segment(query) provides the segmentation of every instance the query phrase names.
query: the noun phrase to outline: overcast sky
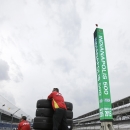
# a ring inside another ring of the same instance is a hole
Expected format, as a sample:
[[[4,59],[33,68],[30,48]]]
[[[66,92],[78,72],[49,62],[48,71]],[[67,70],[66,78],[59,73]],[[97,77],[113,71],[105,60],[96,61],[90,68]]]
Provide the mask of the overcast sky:
[[[112,102],[116,101],[125,97],[130,96],[130,18],[130,0],[106,0],[108,1],[100,0],[28,0],[0,0],[0,95],[2,96],[21,109],[32,117],[35,117],[37,99],[46,99],[54,87],[58,87],[60,91],[63,95],[65,100],[73,103],[73,108],[74,118],[96,109],[99,107],[98,102],[98,94],[96,72],[94,41],[93,34],[96,28],[95,24],[99,24],[99,28],[103,28],[104,32],[106,51],[110,85],[111,97]]]

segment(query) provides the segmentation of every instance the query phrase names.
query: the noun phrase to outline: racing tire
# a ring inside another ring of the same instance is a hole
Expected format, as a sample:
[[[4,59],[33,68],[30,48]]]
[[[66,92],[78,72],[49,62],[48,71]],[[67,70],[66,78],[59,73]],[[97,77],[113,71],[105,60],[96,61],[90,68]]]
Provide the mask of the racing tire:
[[[36,117],[52,117],[54,112],[55,111],[51,108],[37,108],[36,111]]]
[[[53,128],[53,119],[49,117],[35,117],[34,120],[33,125],[33,129],[40,129],[49,130]],[[73,120],[71,119],[67,119],[67,124],[69,129],[72,129],[73,125]],[[59,129],[61,129],[61,126],[59,126]]]
[[[39,108],[52,108],[51,101],[52,100],[43,99],[41,99],[37,101],[36,107]],[[73,104],[69,102],[66,102],[65,100],[65,102],[67,109],[67,110],[71,110],[72,112],[73,108]]]
[[[54,110],[51,108],[37,108],[36,113],[36,117],[53,117]],[[68,119],[72,119],[73,117],[73,112],[69,110],[67,110],[66,113],[66,118]]]
[[[72,112],[73,108],[73,104],[70,102],[65,102],[67,109],[67,110],[71,110]]]
[[[52,100],[43,99],[41,99],[37,101],[36,107],[39,108],[52,108],[51,101]]]
[[[35,117],[34,120],[33,125],[33,129],[52,129],[53,125],[53,121],[52,118],[48,117]]]

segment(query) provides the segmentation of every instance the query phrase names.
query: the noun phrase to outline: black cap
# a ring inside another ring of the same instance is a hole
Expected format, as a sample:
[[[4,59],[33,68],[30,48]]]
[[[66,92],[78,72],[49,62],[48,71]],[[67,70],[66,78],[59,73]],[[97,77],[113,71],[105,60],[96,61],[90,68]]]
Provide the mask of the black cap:
[[[59,92],[59,89],[57,88],[53,88],[53,91],[55,91]]]
[[[26,120],[26,116],[22,116],[22,119],[25,120]]]

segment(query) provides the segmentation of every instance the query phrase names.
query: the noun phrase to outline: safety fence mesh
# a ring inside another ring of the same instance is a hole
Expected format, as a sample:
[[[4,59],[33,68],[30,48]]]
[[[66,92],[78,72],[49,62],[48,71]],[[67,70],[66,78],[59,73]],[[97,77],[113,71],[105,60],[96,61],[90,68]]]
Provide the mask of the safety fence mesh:
[[[0,94],[0,113],[4,113],[9,115],[12,116],[13,115],[15,117],[21,118],[22,116],[26,116],[28,121],[29,119],[31,121],[32,120],[31,116],[27,114],[20,108],[19,108],[10,102],[2,96]]]

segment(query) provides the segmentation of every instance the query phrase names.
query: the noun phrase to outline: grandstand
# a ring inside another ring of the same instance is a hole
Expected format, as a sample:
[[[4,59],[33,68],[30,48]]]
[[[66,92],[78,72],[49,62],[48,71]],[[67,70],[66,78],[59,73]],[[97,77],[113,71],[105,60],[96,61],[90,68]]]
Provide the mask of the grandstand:
[[[113,120],[112,120],[114,127],[115,128],[119,130],[119,129],[124,130],[130,130],[130,124],[129,126],[130,120],[130,96],[129,96],[127,97],[126,97],[120,100],[113,102],[112,104]],[[99,109],[97,109],[82,115],[76,118],[73,118],[73,128],[74,130],[81,129],[100,129],[100,123],[101,125],[99,114]]]
[[[12,120],[12,114],[8,112],[4,111],[1,109],[0,110],[0,121],[7,122],[11,122]],[[14,115],[13,117],[13,121],[14,123],[18,123],[20,118],[20,117]]]
[[[0,130],[2,130],[6,129],[7,130],[13,128],[11,129],[16,129],[17,127],[17,125],[19,122],[20,117],[13,115],[11,113],[4,111],[1,109],[0,110]]]
[[[6,130],[4,129],[8,130],[13,129],[13,130],[17,129],[17,124],[13,124],[6,122],[0,122],[0,130]]]
[[[129,107],[130,109],[129,105],[130,107],[130,96],[129,96],[127,97],[126,97],[117,101],[113,102],[112,105],[113,114],[113,118],[115,118],[120,115],[124,116],[125,115],[130,115]],[[85,114],[82,115],[78,117],[73,119],[74,120],[79,120],[77,119],[81,120],[80,119],[82,120],[84,118],[96,115],[100,116],[99,115],[99,109],[95,109],[97,110],[94,110]],[[99,116],[98,119],[99,121]]]
[[[18,126],[18,124],[20,120],[21,116],[23,116],[23,115],[27,117],[27,120],[31,123],[32,120],[31,117],[24,112],[22,110],[11,103],[2,96],[0,94],[0,130],[6,130],[4,129],[8,130],[12,130],[17,128]]]

